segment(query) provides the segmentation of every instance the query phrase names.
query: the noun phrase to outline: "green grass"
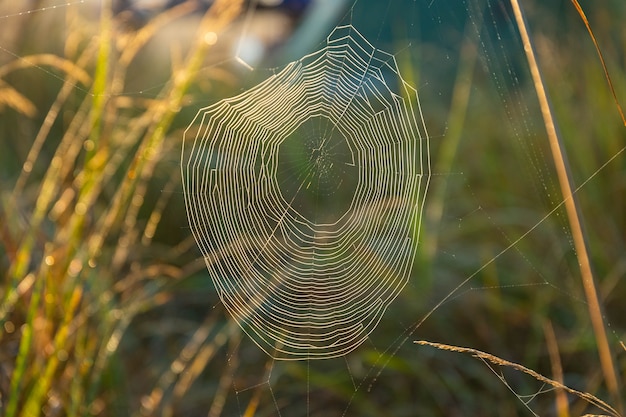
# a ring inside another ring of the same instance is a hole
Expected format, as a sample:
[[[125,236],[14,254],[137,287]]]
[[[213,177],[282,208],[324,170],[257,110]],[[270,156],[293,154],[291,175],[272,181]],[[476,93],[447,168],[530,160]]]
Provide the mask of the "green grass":
[[[163,259],[156,249],[150,254],[156,227],[173,193],[171,184],[160,182],[155,171],[162,168],[179,171],[165,162],[181,134],[174,125],[174,120],[193,78],[197,75],[208,45],[199,41],[188,50],[180,67],[172,68],[172,79],[153,100],[143,100],[140,96],[125,95],[121,89],[129,66],[141,48],[159,28],[193,11],[189,4],[175,8],[139,31],[112,34],[114,23],[105,2],[95,32],[99,35],[90,40],[85,20],[67,7],[67,16],[51,14],[53,19],[65,19],[73,25],[64,41],[67,56],[45,61],[41,55],[24,55],[16,60],[23,69],[11,62],[5,64],[6,80],[14,80],[15,88],[29,89],[21,80],[42,73],[59,86],[51,104],[37,103],[37,116],[21,103],[29,100],[24,96],[20,101],[7,95],[7,113],[18,121],[14,135],[19,134],[21,128],[42,131],[26,157],[25,169],[5,172],[3,181],[16,181],[3,186],[2,207],[4,284],[0,319],[4,327],[3,342],[10,379],[9,390],[2,392],[3,416],[33,416],[62,412],[68,415],[85,415],[90,411],[120,407],[129,410],[133,400],[123,392],[112,395],[126,378],[122,363],[116,356],[121,338],[135,315],[168,301],[170,283],[199,269],[195,260]],[[236,12],[238,5],[221,2],[198,25],[199,32],[226,24]],[[125,50],[112,52],[113,40],[126,43]],[[155,180],[169,192],[154,194]],[[33,19],[32,26],[47,18],[47,13]]]
[[[187,226],[178,167],[183,129],[200,106],[219,100],[245,82],[212,66],[212,46],[202,42],[204,31],[218,31],[233,20],[241,5],[227,0],[218,2],[202,21],[184,20],[194,10],[187,3],[156,17],[140,30],[125,30],[105,9],[98,22],[73,7],[2,20],[1,34],[22,31],[10,46],[4,43],[0,63],[0,341],[0,414],[8,416],[138,416],[147,415],[274,416],[278,406],[283,416],[341,416],[348,405],[347,415],[531,415],[498,375],[522,398],[548,387],[527,369],[584,394],[555,389],[536,396],[531,404],[538,414],[579,415],[596,412],[584,395],[594,395],[623,414],[626,370],[626,280],[626,135],[591,39],[571,4],[558,10],[530,2],[525,10],[568,166],[602,311],[618,384],[616,393],[605,383],[567,214],[559,204],[563,201],[536,95],[519,41],[504,38],[490,45],[492,17],[474,15],[479,35],[469,26],[455,34],[454,71],[436,67],[452,54],[451,47],[428,43],[419,46],[420,56],[398,55],[402,72],[428,84],[417,85],[432,138],[434,173],[422,228],[421,247],[412,281],[392,305],[370,340],[347,358],[318,362],[273,363],[231,322],[219,302]],[[626,12],[620,1],[602,6],[583,4],[605,58],[618,99],[626,100],[626,37],[621,24]],[[154,64],[147,52],[178,22],[198,27],[197,43],[169,46],[160,68],[142,78],[137,76]],[[456,353],[413,344],[416,339],[456,346]],[[469,281],[433,312],[433,307],[469,276]],[[415,333],[406,332],[431,312]],[[515,33],[514,26],[504,26],[501,34]],[[506,73],[513,68],[519,80]]]

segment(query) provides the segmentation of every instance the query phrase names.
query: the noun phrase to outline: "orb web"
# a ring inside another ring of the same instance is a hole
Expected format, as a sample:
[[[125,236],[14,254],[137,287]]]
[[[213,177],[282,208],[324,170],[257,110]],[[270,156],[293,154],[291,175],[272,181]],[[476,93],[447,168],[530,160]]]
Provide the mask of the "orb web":
[[[422,208],[430,174],[427,135],[416,90],[403,81],[393,55],[375,48],[351,25],[338,27],[328,36],[325,47],[294,62],[248,91],[200,110],[186,132],[187,149],[183,149],[182,172],[185,199],[190,228],[205,259],[210,276],[226,309],[260,348],[276,359],[320,359],[344,355],[359,346],[375,328],[386,309],[407,283],[417,247]]]

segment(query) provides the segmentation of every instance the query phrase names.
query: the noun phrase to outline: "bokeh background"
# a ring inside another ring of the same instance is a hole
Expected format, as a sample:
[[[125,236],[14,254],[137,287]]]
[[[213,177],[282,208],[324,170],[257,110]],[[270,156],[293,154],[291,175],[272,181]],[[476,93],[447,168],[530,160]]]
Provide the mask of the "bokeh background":
[[[593,42],[579,13],[571,1],[522,1],[523,7],[564,150],[590,257],[617,386],[612,386],[602,363],[570,227],[537,97],[509,1],[292,0],[276,1],[46,1],[0,2],[0,414],[8,416],[464,416],[624,414],[626,365],[626,130]],[[245,337],[222,308],[188,227],[179,176],[183,132],[200,108],[245,91],[292,61],[323,46],[326,35],[338,24],[352,24],[376,47],[394,54],[405,80],[417,89],[430,135],[432,175],[412,278],[366,343],[345,357],[326,361],[274,362]],[[626,3],[606,0],[580,2],[602,52],[618,102],[626,103]],[[612,411],[509,366],[497,366],[469,355],[413,344],[416,339],[482,350],[605,401]]]

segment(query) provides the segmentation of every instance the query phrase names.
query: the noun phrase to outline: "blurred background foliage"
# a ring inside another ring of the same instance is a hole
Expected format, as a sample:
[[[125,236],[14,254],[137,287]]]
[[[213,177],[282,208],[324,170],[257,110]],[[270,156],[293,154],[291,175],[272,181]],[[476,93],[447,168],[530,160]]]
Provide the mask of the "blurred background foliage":
[[[233,0],[154,2],[71,1],[61,8],[52,1],[0,2],[0,414],[8,416],[236,416],[313,416],[532,415],[524,401],[539,415],[578,415],[601,412],[582,399],[553,389],[522,373],[505,367],[492,369],[473,357],[412,344],[417,338],[479,349],[520,364],[581,391],[594,394],[622,412],[626,390],[607,390],[581,281],[579,267],[530,74],[508,1],[309,1],[260,2],[251,14],[247,2]],[[179,173],[182,133],[199,108],[247,89],[292,60],[318,48],[332,27],[341,22],[354,24],[376,47],[395,53],[404,77],[418,89],[431,137],[433,172],[413,278],[367,342],[345,358],[310,362],[273,362],[243,335],[223,310],[187,226]],[[618,379],[626,378],[626,156],[626,134],[592,42],[579,15],[569,1],[544,2],[522,1],[567,157],[583,223]],[[626,3],[615,1],[581,2],[601,48],[619,100],[626,102]],[[436,304],[469,278],[447,301],[433,311]],[[236,61],[236,55],[256,69],[252,72]]]

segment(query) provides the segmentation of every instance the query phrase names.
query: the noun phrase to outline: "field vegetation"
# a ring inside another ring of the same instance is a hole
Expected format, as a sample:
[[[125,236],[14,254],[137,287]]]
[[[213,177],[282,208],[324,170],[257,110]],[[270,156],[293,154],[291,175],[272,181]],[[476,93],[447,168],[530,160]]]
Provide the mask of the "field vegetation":
[[[22,15],[3,3],[0,7],[0,414],[8,417],[63,416],[275,416],[313,416],[532,415],[525,403],[539,415],[577,416],[586,414],[625,415],[626,395],[626,130],[617,103],[626,104],[626,6],[622,1],[582,3],[610,77],[610,86],[591,36],[572,2],[549,6],[533,0],[522,4],[550,107],[550,120],[543,110],[521,38],[500,39],[490,31],[497,18],[474,14],[473,24],[485,29],[457,28],[446,47],[428,38],[416,53],[398,54],[399,65],[419,92],[431,134],[433,172],[414,275],[368,342],[346,358],[324,363],[275,363],[248,341],[222,308],[188,227],[180,182],[180,154],[183,132],[199,108],[248,88],[254,75],[219,64],[229,53],[245,4],[237,0],[217,0],[201,14],[189,0],[136,25],[105,7],[58,7],[39,1],[42,11]],[[553,122],[563,155],[556,157],[548,135]],[[168,36],[182,23],[191,35],[179,42]],[[523,32],[507,5],[510,33]],[[562,187],[564,172],[574,195]],[[438,69],[448,58],[456,65]]]

